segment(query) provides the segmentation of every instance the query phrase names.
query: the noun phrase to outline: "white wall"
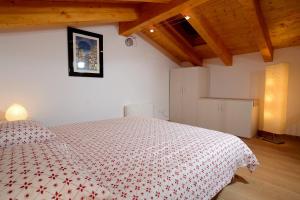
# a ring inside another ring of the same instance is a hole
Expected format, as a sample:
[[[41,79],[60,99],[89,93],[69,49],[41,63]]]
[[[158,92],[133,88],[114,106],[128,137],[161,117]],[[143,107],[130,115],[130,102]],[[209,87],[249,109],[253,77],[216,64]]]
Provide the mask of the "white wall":
[[[278,63],[288,63],[290,67],[289,70],[289,90],[288,99],[287,122],[287,134],[296,135],[300,135],[300,46],[295,47],[285,48],[275,50],[274,55],[274,61],[271,63],[264,63],[260,53],[254,53],[234,56],[233,61],[233,67],[226,67],[221,63],[219,59],[209,59],[205,60],[204,64],[210,68],[210,97],[231,98],[256,98],[260,99],[260,107],[262,108],[263,104],[264,88],[264,75],[265,66]],[[260,127],[262,126],[261,121],[262,117],[260,119]]]
[[[102,34],[104,35],[104,78],[68,77],[67,33],[65,29],[11,33],[0,33],[0,115],[11,103],[18,103],[26,107],[32,119],[39,120],[49,125],[55,125],[67,123],[121,117],[123,114],[123,105],[131,103],[145,103],[150,102],[156,105],[157,116],[168,118],[169,108],[169,69],[177,65],[140,38],[137,36],[137,47],[131,48],[126,47],[124,43],[124,37],[118,35],[118,31],[116,25],[108,25],[104,26],[82,28],[82,29]]]

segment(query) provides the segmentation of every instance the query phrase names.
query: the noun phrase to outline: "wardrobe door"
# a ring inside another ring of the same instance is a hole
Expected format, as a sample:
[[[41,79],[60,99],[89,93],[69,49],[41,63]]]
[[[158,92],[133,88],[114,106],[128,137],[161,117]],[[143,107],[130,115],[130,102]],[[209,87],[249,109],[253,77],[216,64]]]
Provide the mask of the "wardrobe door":
[[[223,129],[223,115],[221,109],[222,101],[213,99],[207,99],[203,98],[198,101],[198,126],[202,127],[203,128],[220,131],[224,130]]]
[[[182,120],[182,92],[183,94],[182,79],[183,75],[182,70],[171,70],[170,75],[170,121],[177,122],[179,122],[179,124]]]
[[[192,68],[184,70],[182,84],[183,89],[182,102],[182,123],[196,126],[197,124],[197,105],[199,97],[199,69],[197,68]]]

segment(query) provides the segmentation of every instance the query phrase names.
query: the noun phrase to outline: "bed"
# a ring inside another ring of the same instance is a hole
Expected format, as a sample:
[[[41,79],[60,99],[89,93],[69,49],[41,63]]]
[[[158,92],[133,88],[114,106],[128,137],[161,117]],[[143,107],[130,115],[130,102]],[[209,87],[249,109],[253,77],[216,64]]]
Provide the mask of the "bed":
[[[211,199],[227,185],[231,182],[236,170],[240,167],[247,167],[252,173],[258,164],[256,157],[243,141],[232,135],[210,130],[149,118],[128,117],[124,118],[92,122],[78,123],[49,128],[57,137],[34,148],[41,148],[51,144],[52,153],[53,149],[67,158],[55,156],[58,160],[70,159],[69,166],[76,168],[97,186],[101,187],[101,191],[105,194],[103,198],[99,196],[91,199],[197,199],[207,200]],[[0,174],[6,172],[3,168],[5,164],[2,158],[0,162]],[[12,155],[8,147],[1,150],[3,155]],[[25,150],[18,150],[24,154]],[[63,198],[64,192],[60,192]],[[0,182],[4,186],[4,181]]]

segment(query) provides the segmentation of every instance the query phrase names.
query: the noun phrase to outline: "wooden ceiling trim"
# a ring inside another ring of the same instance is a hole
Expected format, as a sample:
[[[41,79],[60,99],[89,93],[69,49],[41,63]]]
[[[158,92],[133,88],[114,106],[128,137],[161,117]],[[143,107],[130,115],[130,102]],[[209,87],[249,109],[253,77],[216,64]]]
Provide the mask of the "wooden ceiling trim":
[[[128,36],[134,33],[141,31],[149,26],[157,24],[169,18],[181,13],[182,11],[193,8],[202,4],[210,0],[174,0],[169,3],[165,5],[160,5],[156,4],[154,5],[145,4],[141,7],[139,11],[140,15],[139,19],[133,22],[127,22],[119,23],[119,32],[121,35]]]
[[[214,52],[223,62],[226,66],[231,66],[232,64],[232,55],[223,42],[210,25],[206,18],[202,15],[200,14],[196,14],[191,10],[182,13],[183,15],[187,15],[191,18],[188,21],[191,25],[206,42],[207,44]]]
[[[258,0],[246,0],[248,1],[243,0],[239,0],[239,1],[243,6],[245,10],[245,16],[248,21],[253,33],[255,36],[256,41],[260,51],[265,62],[271,62],[273,59],[273,49],[272,44],[270,38],[269,32],[262,13],[259,2]]]
[[[161,25],[157,26],[156,26],[152,29],[156,30],[152,33],[151,33],[147,30],[143,31],[143,33],[147,35],[150,39],[157,43],[160,47],[167,51],[175,57],[180,61],[189,61],[195,65],[200,66],[202,66],[202,60],[199,56],[190,45],[188,45],[184,42],[181,41],[168,27]]]
[[[26,6],[8,6],[2,7],[1,5],[0,10],[0,30],[6,30],[23,29],[28,27],[32,28],[37,27],[59,27],[69,25],[84,25],[95,24],[112,23],[122,21],[133,21],[139,18],[135,8],[129,7],[116,7],[118,6],[110,7],[99,7],[95,6],[85,7],[57,6],[53,7],[40,7],[32,6],[34,7]]]

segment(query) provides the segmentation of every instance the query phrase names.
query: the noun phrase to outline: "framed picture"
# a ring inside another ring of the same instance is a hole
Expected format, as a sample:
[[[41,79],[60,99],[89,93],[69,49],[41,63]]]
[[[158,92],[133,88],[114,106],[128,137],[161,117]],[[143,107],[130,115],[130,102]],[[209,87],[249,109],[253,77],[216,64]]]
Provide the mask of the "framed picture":
[[[99,34],[94,33],[69,27],[67,28],[68,34],[68,47],[69,69],[69,76],[92,77],[98,77],[103,78],[103,36]]]

